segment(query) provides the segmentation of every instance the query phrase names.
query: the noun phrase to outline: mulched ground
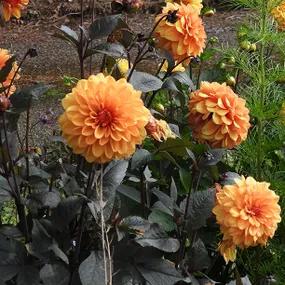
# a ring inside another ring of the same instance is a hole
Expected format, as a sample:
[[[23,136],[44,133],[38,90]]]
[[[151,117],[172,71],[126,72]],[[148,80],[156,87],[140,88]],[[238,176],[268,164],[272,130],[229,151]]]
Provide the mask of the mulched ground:
[[[74,76],[78,76],[79,72],[79,67],[76,53],[71,46],[53,36],[55,29],[63,24],[75,27],[79,20],[77,17],[57,17],[50,16],[26,22],[11,22],[4,27],[0,28],[0,48],[5,48],[16,54],[19,59],[22,58],[26,51],[30,48],[36,48],[38,53],[37,57],[28,59],[22,69],[21,74],[20,85],[29,85],[37,82],[52,83],[58,86],[61,84],[63,75]],[[235,31],[236,25],[244,20],[247,15],[246,11],[238,10],[240,11],[217,12],[213,17],[204,19],[208,37],[213,36],[217,36],[222,44],[233,44],[235,41]],[[129,25],[135,32],[144,33],[148,33],[154,22],[154,15],[146,14],[135,14],[128,18]],[[32,122],[36,122],[40,116],[50,108],[54,111],[57,116],[61,111],[59,99],[50,96],[42,102],[36,104],[33,110]],[[35,141],[40,144],[45,143],[43,139],[48,137],[52,128],[46,128],[46,134],[43,136],[37,134],[42,133],[42,126],[39,124],[34,130]],[[93,61],[94,70],[98,70],[101,60],[100,56],[94,56]],[[145,63],[144,69],[150,70],[151,63]],[[85,24],[88,25],[88,19]]]

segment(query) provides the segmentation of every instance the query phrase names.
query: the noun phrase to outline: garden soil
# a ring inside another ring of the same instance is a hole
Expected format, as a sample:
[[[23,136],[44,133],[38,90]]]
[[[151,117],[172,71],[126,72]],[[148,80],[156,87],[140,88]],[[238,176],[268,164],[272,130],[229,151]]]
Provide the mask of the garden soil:
[[[50,0],[51,6],[40,6],[42,9],[35,9],[36,5],[36,1],[32,1],[31,6],[24,15],[23,20],[9,22],[5,27],[0,27],[0,48],[6,48],[16,55],[19,61],[30,47],[37,50],[38,56],[27,60],[24,64],[21,71],[21,80],[17,83],[21,86],[30,85],[41,82],[46,83],[51,83],[58,88],[62,88],[63,76],[73,76],[78,77],[79,71],[79,66],[77,56],[75,51],[71,46],[59,39],[53,36],[54,32],[62,25],[66,25],[75,28],[79,22],[79,18],[75,11],[63,16],[59,13],[58,2]],[[233,44],[235,41],[235,31],[236,25],[242,22],[247,15],[247,11],[240,10],[236,11],[228,11],[218,12],[212,17],[204,19],[208,37],[215,36],[219,38],[221,44]],[[60,100],[55,91],[55,97],[53,93],[48,96],[43,97],[37,105],[33,108],[32,123],[36,122],[50,108],[54,111],[56,117],[61,111]],[[128,20],[129,25],[135,32],[144,33],[148,33],[153,24],[155,15],[150,14],[133,14]],[[38,123],[33,133],[33,138],[34,144],[38,145],[44,143],[51,133],[54,127],[46,127],[46,131],[44,136],[42,136],[42,126]],[[98,71],[100,64],[101,56],[94,56],[92,60],[92,66],[94,71]],[[140,68],[150,71],[154,69],[153,63],[145,63]],[[86,20],[86,27],[90,22],[88,14]],[[40,131],[41,135],[37,136]]]

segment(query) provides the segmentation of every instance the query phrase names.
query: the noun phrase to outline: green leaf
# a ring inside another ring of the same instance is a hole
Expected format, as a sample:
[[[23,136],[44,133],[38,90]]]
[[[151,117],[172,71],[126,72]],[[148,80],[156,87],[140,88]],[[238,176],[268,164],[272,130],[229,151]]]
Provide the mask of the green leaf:
[[[221,161],[224,155],[226,150],[224,149],[212,149],[203,154],[205,155],[202,158],[199,163],[199,167],[202,168],[206,166],[213,166],[217,164],[217,163]]]
[[[162,230],[158,224],[151,224],[148,229],[146,229],[143,235],[144,236],[139,236],[135,239],[137,243],[141,245],[142,247],[146,247],[150,246],[156,248],[165,252],[176,252],[179,248],[180,244],[178,240],[170,237]]]
[[[68,270],[64,265],[60,263],[55,263],[57,264],[45,264],[43,268],[41,269],[40,273],[40,277],[43,282],[44,285],[67,285],[69,284],[70,274]]]
[[[78,47],[79,43],[79,38],[77,33],[73,30],[67,26],[63,25],[59,28],[59,31],[54,34],[54,36],[70,43],[77,47]]]
[[[0,83],[2,83],[5,81],[6,81],[7,77],[11,71],[13,67],[13,65],[15,61],[15,56],[13,56],[7,60],[5,64],[5,66],[0,69]],[[1,87],[2,85],[0,84],[0,85]]]
[[[38,98],[46,92],[46,91],[52,87],[51,85],[47,85],[39,83],[29,87],[25,87],[20,90],[17,91],[9,97],[12,105],[12,111],[21,113],[25,111],[30,108],[33,99],[40,99]]]
[[[106,220],[110,217],[113,207],[115,199],[117,189],[122,182],[126,174],[126,173],[128,166],[128,161],[124,160],[120,160],[118,161],[114,161],[110,162],[106,168],[104,169],[103,184],[103,191],[104,201],[106,201],[106,204],[104,208],[104,214]]]
[[[182,157],[186,155],[187,155],[186,147],[187,148],[191,148],[191,143],[189,140],[177,138],[175,139],[169,139],[164,142],[160,144],[160,146],[158,150],[159,152],[164,151],[170,152],[174,154]]]
[[[155,76],[148,73],[136,71],[134,71],[131,77],[129,82],[133,85],[134,89],[139,90],[145,93],[157,90],[161,88],[163,83],[159,78]]]
[[[173,217],[157,209],[153,209],[151,213],[148,218],[148,220],[152,223],[156,223],[160,225],[164,231],[168,232],[172,231],[176,229],[176,225],[173,220]]]
[[[137,268],[149,285],[173,285],[175,284],[183,279],[179,272],[176,270],[174,264],[164,259],[149,259],[145,264],[138,266],[137,267]]]
[[[124,26],[123,24],[122,17],[121,15],[111,15],[109,16],[105,16],[98,18],[90,25],[89,30],[89,35],[91,40],[99,39],[103,37],[105,37],[109,35],[120,25],[120,26]]]
[[[117,58],[125,58],[127,57],[127,53],[126,50],[123,45],[116,43],[103,43],[93,48],[95,49],[90,50],[91,52],[88,56],[93,54],[91,53],[98,53],[106,55]]]
[[[132,187],[125,185],[121,185],[117,188],[117,192],[125,196],[138,203],[141,203],[141,197],[140,192],[136,189]]]
[[[152,159],[152,155],[148,150],[144,149],[138,149],[134,154],[132,157],[131,164],[131,168],[132,170],[143,167],[144,166]]]
[[[70,222],[73,220],[80,210],[83,202],[83,199],[79,197],[74,196],[70,196],[59,203],[58,207],[52,210],[51,219],[51,220],[55,226],[56,226],[59,231],[63,231],[66,227],[68,227]]]
[[[197,239],[193,244],[188,253],[187,254],[187,263],[191,272],[201,271],[202,272],[210,266],[211,262],[208,252],[202,240],[201,239]]]
[[[191,186],[192,178],[191,173],[188,169],[188,171],[183,168],[181,168],[180,167],[179,172],[180,179],[182,186],[183,184],[184,192],[187,193],[191,190]]]
[[[192,192],[189,200],[188,213],[186,219],[186,225],[189,231],[196,230],[200,228],[205,225],[206,220],[212,215],[212,210],[215,204],[215,193],[216,195],[215,189],[210,189],[203,191],[198,191],[193,193]],[[180,206],[182,212],[186,212],[185,211],[187,200],[187,199],[183,200]]]
[[[9,185],[6,179],[2,176],[0,176],[0,205],[5,202],[10,201],[12,198],[11,190]]]
[[[79,269],[79,273],[82,284],[83,285],[90,285],[99,284],[97,285],[105,284],[104,262],[103,260],[102,253],[92,251],[88,258],[86,259],[80,264]]]
[[[25,265],[25,266],[21,268],[22,269],[18,272],[17,281],[17,285],[38,285],[40,284],[40,280],[39,271],[37,268],[30,265]]]
[[[171,74],[171,78],[175,79],[176,80],[182,84],[184,84],[188,86],[189,86],[190,90],[195,90],[195,86],[190,77],[188,72],[186,71],[182,72],[175,72]]]

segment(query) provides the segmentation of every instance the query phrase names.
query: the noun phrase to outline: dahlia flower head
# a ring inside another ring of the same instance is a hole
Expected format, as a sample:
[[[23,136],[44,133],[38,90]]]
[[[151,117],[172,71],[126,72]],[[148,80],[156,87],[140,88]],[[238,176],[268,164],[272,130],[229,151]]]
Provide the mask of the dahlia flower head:
[[[276,7],[271,11],[271,13],[273,17],[277,23],[280,30],[283,31],[285,30],[285,1],[282,2]]]
[[[201,143],[206,143],[215,148],[226,148],[231,149],[237,146],[247,138],[248,131],[250,127],[250,122],[249,111],[246,106],[246,101],[233,92],[231,88],[225,84],[202,82],[199,90],[197,90],[191,93],[189,103],[189,123],[193,133],[194,138]]]
[[[145,128],[146,128],[147,133],[151,138],[160,142],[167,140],[169,138],[176,138],[176,135],[173,133],[168,124],[165,120],[158,120],[152,116],[151,116],[148,123]]]
[[[166,0],[167,4],[168,2],[171,3],[182,3],[186,5],[188,5],[188,4],[199,13],[200,13],[203,7],[202,2],[202,0]]]
[[[0,0],[0,6],[2,3],[3,9],[3,17],[5,21],[8,21],[12,18],[10,17],[20,18],[21,16],[21,10],[25,8],[24,7],[28,5],[29,1],[30,0]]]
[[[282,210],[278,204],[279,196],[269,188],[270,184],[265,182],[257,182],[254,178],[250,177],[246,178],[242,176],[240,179],[236,179],[234,185],[217,186],[216,204],[213,210],[223,236],[222,242],[220,244],[219,249],[226,262],[235,260],[237,247],[242,249],[260,245],[265,246],[269,238],[272,238],[277,228],[277,225],[281,220],[280,214]]]
[[[200,55],[205,47],[206,35],[202,20],[199,15],[199,14],[190,4],[186,5],[182,3],[180,5],[176,3],[168,3],[163,9],[161,14],[156,17],[156,23],[164,16],[165,17],[158,25],[154,34],[157,42],[156,45],[160,48],[168,51],[176,61],[182,61],[189,62],[191,57],[195,57]],[[177,11],[175,21],[170,21],[165,16]]]
[[[17,74],[15,74],[17,70],[18,67],[15,61],[12,68],[12,69],[9,73],[5,81],[1,83],[0,82],[0,87],[8,88],[10,85],[14,77],[14,80],[19,79],[19,75]],[[5,67],[6,63],[11,57],[11,56],[8,50],[4,49],[0,49],[0,70]],[[0,96],[6,96],[8,97],[13,94],[16,90],[16,89],[15,85],[11,85],[10,89],[9,87],[9,92],[7,89],[3,92],[1,93],[0,91]],[[8,93],[6,94],[7,91]]]
[[[123,78],[116,81],[112,76],[105,76],[101,73],[96,76],[92,75],[87,79],[80,80],[77,85],[62,101],[64,112],[59,118],[59,122],[63,136],[75,154],[80,154],[89,162],[103,163],[108,162],[114,159],[123,159],[132,155],[135,151],[137,145],[141,144],[146,136],[146,132],[145,127],[149,120],[150,116],[149,110],[145,108],[141,96],[141,92],[136,90]]]

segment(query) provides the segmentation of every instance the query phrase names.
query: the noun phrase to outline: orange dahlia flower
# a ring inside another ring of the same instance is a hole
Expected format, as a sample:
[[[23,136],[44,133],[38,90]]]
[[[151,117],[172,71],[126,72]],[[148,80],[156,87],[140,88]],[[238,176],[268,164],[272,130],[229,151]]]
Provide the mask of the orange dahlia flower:
[[[260,245],[266,245],[268,239],[273,237],[277,227],[277,225],[281,220],[280,214],[281,210],[278,204],[279,196],[275,194],[275,192],[269,189],[269,183],[256,181],[251,177],[246,178],[242,177],[240,179],[236,179],[234,185],[226,185],[222,188],[218,189],[216,196],[217,200],[213,212],[216,216],[217,223],[220,225],[221,232],[223,233],[223,240],[220,245],[220,251],[223,255],[226,261],[233,261],[235,258],[235,247],[244,248]]]
[[[167,3],[167,7],[164,7],[162,13],[156,17],[156,22],[160,20],[164,16],[169,15],[169,13],[177,11],[175,21],[169,21],[168,18],[163,19],[158,25],[155,31],[155,36],[157,40],[157,46],[168,51],[173,57],[176,61],[181,61],[191,56],[196,56],[200,55],[203,50],[205,46],[206,36],[205,30],[201,19],[198,13],[191,5],[187,5],[174,3]]]
[[[120,159],[128,157],[135,152],[136,145],[141,144],[146,135],[145,127],[149,120],[150,114],[148,109],[144,107],[143,101],[141,99],[141,92],[135,90],[124,78],[117,81],[112,77],[100,74],[91,76],[86,80],[80,80],[75,88],[62,100],[62,104],[65,111],[58,120],[64,137],[74,153],[83,155],[88,162],[104,163],[114,159]]]
[[[19,18],[21,17],[21,11],[24,7],[28,5],[29,1],[30,0],[2,0],[3,10],[3,16],[5,21],[9,21],[12,16]]]
[[[11,70],[6,79],[4,82],[0,83],[0,89],[1,87],[8,88],[10,85],[14,77],[14,79],[18,79],[19,78],[19,74],[15,75],[15,73],[18,67],[16,63],[14,63],[13,66],[12,70]],[[6,63],[11,57],[8,50],[4,49],[0,49],[0,71],[6,64]],[[11,95],[15,92],[16,88],[14,85],[12,85],[7,95],[5,92],[0,93],[0,97],[1,96],[5,95],[9,97]]]
[[[223,84],[216,83],[202,82],[200,89],[192,93],[189,102],[189,123],[192,128],[194,138],[203,143],[208,143],[211,147],[218,148],[233,148],[246,139],[249,127],[250,127],[249,119],[249,110],[246,108],[244,99],[238,97],[238,95],[234,93],[230,87]]]
[[[203,8],[202,1],[203,0],[180,0],[182,1],[178,0],[166,0],[166,2],[175,3],[182,3],[186,5],[188,5],[188,4],[192,6],[192,8],[194,8],[199,14],[202,8]]]
[[[273,17],[278,24],[280,30],[285,30],[285,1],[283,1],[283,2],[272,10],[271,13]]]
[[[169,138],[176,138],[176,136],[172,131],[166,121],[162,120],[158,120],[151,116],[148,123],[145,128],[146,128],[147,134],[152,138],[160,142],[167,140]]]

